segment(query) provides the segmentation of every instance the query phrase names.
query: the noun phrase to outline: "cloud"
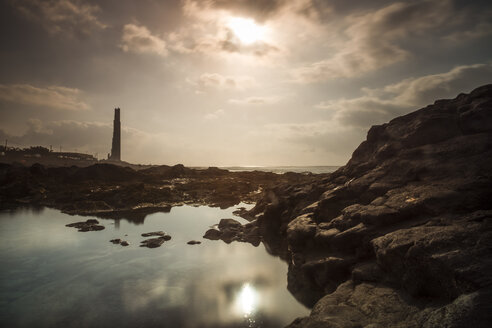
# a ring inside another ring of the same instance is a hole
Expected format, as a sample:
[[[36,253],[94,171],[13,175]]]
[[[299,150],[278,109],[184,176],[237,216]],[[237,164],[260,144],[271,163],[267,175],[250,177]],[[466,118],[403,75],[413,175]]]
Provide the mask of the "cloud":
[[[79,99],[81,93],[80,89],[63,87],[61,86],[37,87],[27,84],[12,84],[10,85],[0,84],[0,101],[3,101],[20,104],[51,108],[62,110],[85,110],[91,107],[87,104]]]
[[[57,149],[60,145],[64,151],[75,151],[76,148],[79,151],[87,150],[89,145],[100,145],[90,149],[96,151],[102,151],[110,148],[110,141],[112,128],[111,124],[92,122],[62,121],[57,121],[44,124],[40,119],[29,119],[27,122],[27,130],[21,135],[16,136],[7,134],[2,131],[2,134],[8,136],[9,141],[14,145],[25,147],[33,145],[40,145],[45,146],[52,145]],[[107,140],[106,145],[101,145],[102,140]]]
[[[49,147],[51,144],[56,151],[61,145],[63,151],[74,151],[93,154],[97,153],[99,159],[105,159],[110,151],[113,125],[105,122],[87,122],[70,120],[50,121],[42,121],[38,119],[30,119],[27,123],[27,130],[20,135],[13,135],[0,129],[0,136],[2,140],[8,139],[10,145],[16,147],[40,146]],[[211,154],[217,151],[217,146],[200,143],[193,142],[178,135],[170,135],[165,132],[151,133],[123,125],[121,130],[122,154],[122,159],[129,162],[145,164],[154,163],[168,164],[187,163],[191,162],[195,165],[203,165],[204,161],[217,165],[216,160]]]
[[[208,22],[210,32],[204,32],[203,26],[197,27],[196,25],[184,28],[179,31],[171,33],[169,37],[169,48],[176,52],[183,54],[189,54],[196,53],[212,55],[223,54],[233,54],[252,55],[258,58],[263,58],[274,54],[278,54],[282,52],[281,48],[269,42],[263,41],[259,41],[249,44],[244,44],[235,36],[233,32],[220,21]]]
[[[281,99],[281,98],[276,96],[272,96],[270,97],[250,97],[239,99],[231,99],[228,101],[230,104],[239,105],[255,105],[253,106],[262,105],[270,105],[278,103]]]
[[[484,8],[482,5],[474,6],[471,3],[471,6],[467,8],[463,8],[457,16],[454,19],[458,28],[445,37],[446,40],[458,43],[469,40],[478,39],[492,35],[492,10]]]
[[[70,120],[64,120],[48,122],[44,122],[38,119],[31,118],[27,122],[27,130],[21,135],[10,135],[0,129],[0,136],[9,140],[10,145],[21,147],[25,147],[39,145],[46,147],[52,145],[54,149],[58,150],[61,145],[63,151],[74,151],[81,152],[98,153],[98,157],[104,159],[111,148],[111,139],[113,127],[111,123],[97,122],[85,122]],[[154,158],[159,157],[154,149],[160,149],[170,157],[172,152],[172,146],[167,145],[165,140],[171,140],[169,137],[161,134],[151,134],[134,128],[122,126],[122,140],[123,158],[137,163],[142,163],[149,159],[149,154],[153,154]],[[126,152],[125,150],[132,149],[132,152]]]
[[[96,17],[96,13],[100,10],[98,6],[89,4],[81,0],[53,0],[49,1],[31,0],[18,0],[13,2],[15,7],[29,19],[40,24],[51,34],[63,34],[71,36],[84,37],[93,33],[94,31],[106,28],[106,26]]]
[[[492,82],[492,64],[478,64],[456,67],[447,72],[408,79],[376,89],[363,89],[363,95],[352,99],[342,99],[323,102],[315,106],[328,114],[323,118],[313,122],[297,123],[267,124],[257,129],[250,131],[248,138],[255,140],[269,140],[268,144],[271,149],[275,149],[276,154],[290,154],[290,161],[299,159],[292,158],[292,154],[302,154],[301,158],[308,159],[310,163],[342,164],[349,158],[351,152],[365,137],[368,129],[371,125],[384,123],[398,116],[408,113],[428,104],[439,98],[453,98],[461,92],[468,92],[481,85]]]
[[[236,15],[241,16],[251,17],[258,21],[263,21],[266,19],[276,15],[281,9],[285,7],[288,1],[284,0],[264,0],[260,1],[242,0],[231,1],[227,0],[210,0],[206,1],[186,0],[184,3],[184,11],[189,15],[194,15],[199,14],[203,15],[210,11],[224,10]]]
[[[147,27],[143,26],[138,26],[134,24],[126,24],[123,28],[123,32],[120,46],[124,52],[131,52],[141,54],[156,54],[162,56],[166,56],[168,53],[166,46],[166,42],[162,39],[157,36],[151,34]]]
[[[220,1],[200,1],[186,0],[183,5],[183,10],[184,14],[183,23],[181,28],[169,34],[169,48],[178,53],[185,54],[227,55],[234,54],[253,56],[257,59],[260,58],[266,58],[272,55],[283,53],[283,49],[271,40],[257,40],[251,43],[242,42],[228,25],[231,15],[230,10],[249,7],[253,10],[254,7],[260,13],[262,6],[269,7],[266,1],[257,2],[245,1],[232,2]],[[243,13],[239,17],[249,17]],[[257,20],[260,25],[264,23]]]
[[[259,129],[250,131],[250,138],[255,138],[259,140],[268,140],[267,144],[271,149],[275,149],[276,154],[285,153],[287,162],[302,163],[303,159],[310,163],[316,163],[316,165],[341,165],[346,162],[352,150],[362,141],[366,133],[366,129],[348,126],[344,126],[333,120],[321,120],[315,122],[299,123],[266,124]],[[298,155],[293,157],[293,153]]]
[[[219,109],[214,112],[210,113],[208,113],[203,117],[207,120],[215,120],[222,116],[225,112],[223,111],[225,110]]]
[[[475,64],[455,67],[448,72],[423,76],[418,78],[414,78],[406,79],[398,83],[384,87],[384,92],[396,95],[395,100],[402,103],[421,106],[430,103],[439,98],[447,98],[456,96],[460,92],[468,91],[483,84],[492,83],[492,64]]]
[[[334,44],[335,52],[331,57],[292,70],[293,79],[297,82],[305,83],[320,82],[342,77],[352,77],[406,60],[411,56],[410,52],[401,46],[401,41],[411,36],[425,36],[426,32],[433,30],[449,22],[453,12],[453,6],[449,0],[437,1],[424,0],[424,1],[394,3],[380,9],[363,14],[351,14],[345,20],[343,30],[346,39]]]
[[[237,0],[233,1],[227,0],[209,0],[205,1],[187,0],[184,3],[184,11],[189,15],[206,15],[211,11],[225,11],[229,14],[241,17],[251,17],[256,21],[262,23],[269,20],[274,19],[286,13],[293,13],[296,15],[314,19],[320,18],[324,15],[333,11],[331,3],[321,0],[262,0],[258,1],[244,0]]]
[[[331,111],[333,115],[333,119],[343,125],[366,128],[374,124],[381,124],[397,116],[402,115],[434,102],[436,99],[453,98],[461,92],[468,92],[481,85],[492,82],[492,64],[476,64],[456,67],[447,72],[406,79],[397,83],[375,89],[363,88],[364,95],[356,98],[335,100],[322,102],[314,107]]]
[[[222,90],[229,90],[233,89],[238,90],[243,90],[248,89],[256,85],[256,82],[254,78],[247,76],[226,76],[216,73],[205,73],[196,79],[187,79],[188,83],[196,87],[199,91],[203,91],[211,89]]]

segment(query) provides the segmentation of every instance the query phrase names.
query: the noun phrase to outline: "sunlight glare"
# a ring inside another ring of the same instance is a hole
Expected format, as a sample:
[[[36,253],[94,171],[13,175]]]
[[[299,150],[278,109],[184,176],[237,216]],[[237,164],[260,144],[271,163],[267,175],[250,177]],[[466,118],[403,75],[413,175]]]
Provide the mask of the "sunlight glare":
[[[254,19],[249,19],[237,17],[233,17],[228,20],[227,25],[239,39],[243,43],[247,44],[251,44],[255,42],[263,39],[265,35],[265,27],[259,25],[255,23]]]
[[[257,305],[257,294],[255,290],[251,287],[249,283],[246,283],[242,288],[240,292],[238,297],[238,301],[240,308],[242,312],[245,316],[249,316],[255,309]]]

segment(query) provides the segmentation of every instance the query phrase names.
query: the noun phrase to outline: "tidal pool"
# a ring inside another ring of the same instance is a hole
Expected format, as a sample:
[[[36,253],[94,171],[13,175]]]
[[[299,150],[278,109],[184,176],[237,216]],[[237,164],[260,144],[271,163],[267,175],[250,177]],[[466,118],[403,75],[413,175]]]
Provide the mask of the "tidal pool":
[[[202,239],[203,233],[222,218],[232,217],[244,223],[243,219],[233,216],[234,208],[223,210],[217,208],[184,206],[172,208],[171,213],[158,213],[147,216],[141,225],[123,220],[118,221],[98,219],[107,229],[101,231],[81,232],[64,226],[69,223],[88,220],[87,217],[70,216],[53,209],[31,209],[0,213],[0,326],[5,327],[283,327],[299,316],[305,316],[310,312],[287,291],[287,264],[268,254],[262,244],[258,247],[243,243],[234,242],[228,245],[223,242]],[[141,233],[163,230],[172,236],[171,240],[154,249],[140,247]],[[109,239],[120,238],[131,243],[127,247],[111,244]],[[200,240],[201,245],[186,245],[189,240]]]

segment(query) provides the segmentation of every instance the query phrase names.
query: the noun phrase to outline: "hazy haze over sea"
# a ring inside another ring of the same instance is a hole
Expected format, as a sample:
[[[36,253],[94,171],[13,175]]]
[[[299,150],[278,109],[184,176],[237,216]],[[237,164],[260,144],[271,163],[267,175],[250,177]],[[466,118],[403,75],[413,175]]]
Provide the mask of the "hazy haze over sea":
[[[309,172],[314,174],[329,173],[336,171],[340,166],[229,166],[225,167],[219,167],[222,169],[228,170],[232,172],[249,171],[258,171],[271,172],[280,174],[288,172],[303,173]]]

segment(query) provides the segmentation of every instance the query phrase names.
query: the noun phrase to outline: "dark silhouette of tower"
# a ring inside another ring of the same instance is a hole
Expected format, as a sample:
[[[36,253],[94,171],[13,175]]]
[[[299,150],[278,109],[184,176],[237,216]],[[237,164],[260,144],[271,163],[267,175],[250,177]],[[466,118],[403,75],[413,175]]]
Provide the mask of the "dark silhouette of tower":
[[[115,108],[114,123],[113,133],[112,144],[111,154],[109,158],[110,160],[121,161],[121,133],[120,112],[120,108]]]

